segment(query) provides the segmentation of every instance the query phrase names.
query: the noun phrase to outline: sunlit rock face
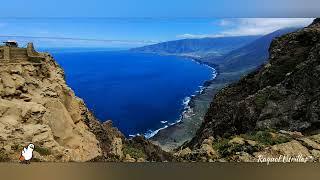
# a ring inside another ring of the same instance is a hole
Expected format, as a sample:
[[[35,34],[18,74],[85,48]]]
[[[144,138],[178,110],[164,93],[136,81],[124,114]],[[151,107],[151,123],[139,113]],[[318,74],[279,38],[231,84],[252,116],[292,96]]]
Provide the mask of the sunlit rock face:
[[[81,99],[77,98],[72,91],[66,84],[64,78],[64,72],[48,54],[40,54],[42,58],[36,62],[25,59],[17,59],[14,55],[16,50],[10,52],[12,57],[8,61],[0,62],[0,146],[4,160],[13,161],[17,161],[22,147],[30,143],[36,144],[35,154],[35,158],[41,161],[87,161],[101,155],[101,149],[98,141],[96,137],[90,130],[86,122],[90,113]],[[95,121],[93,118],[88,121]]]

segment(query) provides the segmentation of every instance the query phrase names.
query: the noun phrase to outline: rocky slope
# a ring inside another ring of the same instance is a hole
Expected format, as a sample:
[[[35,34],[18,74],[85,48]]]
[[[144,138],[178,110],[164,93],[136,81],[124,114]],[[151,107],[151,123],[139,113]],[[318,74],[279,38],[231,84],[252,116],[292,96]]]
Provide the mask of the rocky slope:
[[[303,29],[293,33],[288,34],[274,40],[271,45],[269,50],[270,54],[269,62],[259,69],[243,78],[238,82],[223,89],[215,95],[214,100],[211,104],[204,121],[194,138],[189,142],[177,149],[175,155],[185,161],[233,161],[248,162],[252,161],[264,162],[268,160],[291,162],[300,161],[315,161],[319,162],[320,153],[319,128],[320,101],[319,94],[320,82],[319,78],[320,74],[320,19],[315,19],[311,25]]]
[[[137,161],[160,161],[173,160],[171,155],[163,151],[158,147],[151,144],[142,138],[138,141],[134,140],[127,140],[117,129],[113,127],[111,122],[100,123],[87,108],[82,100],[76,96],[73,92],[66,84],[63,71],[49,54],[40,54],[44,60],[40,62],[22,61],[17,60],[13,62],[0,62],[0,161],[10,161],[17,162],[22,148],[30,143],[35,143],[34,161],[45,161],[66,162],[75,161],[79,162],[88,161]]]
[[[221,90],[215,97],[205,117],[205,121],[197,134],[197,137],[193,139],[193,144],[197,144],[198,142],[211,135],[218,136],[228,136],[243,133],[257,129],[264,129],[268,128],[307,132],[319,129],[319,95],[320,82],[319,78],[320,74],[319,70],[320,60],[320,23],[316,21],[308,27],[296,32],[288,34],[274,40],[269,48],[270,56],[268,63],[261,68],[241,79],[239,82]]]
[[[272,43],[269,50],[270,56],[268,63],[259,69],[243,78],[238,82],[223,89],[215,95],[214,100],[211,104],[204,121],[194,138],[189,142],[188,146],[194,149],[201,147],[203,141],[209,137],[229,138],[235,135],[245,134],[259,130],[268,130],[273,129],[277,130],[298,131],[304,134],[317,134],[319,131],[319,124],[320,104],[319,100],[320,76],[320,20],[316,18],[311,25],[299,31],[285,35],[275,39]]]
[[[266,163],[266,164],[274,162],[320,162],[320,134],[306,136],[299,132],[293,132],[281,130],[278,131],[274,130],[265,130],[261,131],[253,131],[248,133],[236,135],[225,138],[215,138],[212,136],[203,140],[199,147],[192,149],[188,147],[182,147],[176,151],[175,155],[179,161],[186,162],[255,162]]]

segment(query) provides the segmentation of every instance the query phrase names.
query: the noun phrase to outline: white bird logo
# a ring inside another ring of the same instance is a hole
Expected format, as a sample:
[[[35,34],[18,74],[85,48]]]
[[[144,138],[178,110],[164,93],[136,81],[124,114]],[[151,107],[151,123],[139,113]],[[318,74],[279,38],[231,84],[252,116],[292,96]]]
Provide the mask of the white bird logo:
[[[26,147],[24,147],[21,153],[21,155],[19,159],[21,162],[30,163],[31,160],[33,156],[33,151],[35,147],[35,145],[31,143],[32,144],[30,144]]]

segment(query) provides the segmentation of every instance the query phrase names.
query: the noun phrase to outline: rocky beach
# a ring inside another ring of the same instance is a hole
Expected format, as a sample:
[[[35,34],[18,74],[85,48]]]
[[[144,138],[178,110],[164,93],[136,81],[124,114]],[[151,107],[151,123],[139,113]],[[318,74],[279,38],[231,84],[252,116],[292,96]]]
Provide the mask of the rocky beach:
[[[177,148],[183,144],[190,140],[194,137],[196,132],[200,127],[204,117],[212,101],[215,94],[224,87],[233,82],[237,81],[246,72],[235,72],[229,73],[225,72],[223,73],[219,72],[218,67],[216,66],[202,61],[197,58],[193,58],[192,60],[204,65],[208,66],[212,68],[213,74],[213,78],[205,82],[202,87],[201,90],[196,92],[190,99],[178,122],[172,125],[162,129],[158,131],[159,132],[149,139],[154,143],[158,145],[162,148],[167,151],[171,151]]]

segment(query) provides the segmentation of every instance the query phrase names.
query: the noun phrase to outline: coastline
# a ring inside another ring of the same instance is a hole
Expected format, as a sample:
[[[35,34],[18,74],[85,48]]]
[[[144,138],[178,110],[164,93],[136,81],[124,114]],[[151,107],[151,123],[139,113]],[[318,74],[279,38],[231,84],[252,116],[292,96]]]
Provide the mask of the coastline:
[[[150,130],[142,134],[130,135],[131,138],[138,135],[142,135],[148,139],[154,144],[160,146],[163,150],[167,151],[171,151],[177,148],[193,138],[200,127],[203,121],[205,115],[210,105],[213,100],[215,94],[221,89],[233,82],[238,81],[245,72],[243,71],[225,72],[221,72],[218,65],[202,61],[199,57],[188,55],[162,53],[146,52],[142,52],[148,54],[155,54],[165,56],[174,56],[186,58],[186,60],[190,60],[202,65],[206,66],[211,69],[213,73],[211,79],[205,81],[198,91],[195,91],[194,94],[184,99],[189,98],[188,103],[184,102],[185,106],[178,119],[173,123],[162,123],[165,125],[160,128],[156,130]]]
[[[200,61],[198,58],[193,58],[189,56],[179,56],[181,57],[185,57],[197,63],[205,65],[213,70],[213,74],[212,78],[208,80],[203,83],[202,88],[189,98],[190,100],[181,114],[179,119],[174,123],[168,126],[159,129],[153,136],[149,138],[153,143],[159,146],[166,151],[171,151],[177,148],[194,137],[197,131],[200,127],[203,121],[203,119],[213,99],[215,94],[221,89],[231,83],[238,80],[243,72],[225,73],[219,72],[217,66]]]
[[[183,106],[184,106],[182,111],[181,112],[179,117],[176,121],[172,123],[168,123],[168,121],[161,121],[162,124],[166,124],[164,126],[158,129],[154,130],[150,130],[144,133],[143,136],[148,139],[152,140],[158,133],[163,131],[166,129],[176,125],[180,123],[183,123],[185,117],[190,115],[189,114],[192,112],[194,101],[198,96],[205,92],[206,89],[217,76],[218,74],[217,70],[213,67],[198,60],[189,56],[183,56],[168,54],[159,54],[157,55],[169,56],[173,56],[182,57],[192,61],[198,64],[204,65],[212,71],[212,75],[211,79],[204,81],[202,85],[200,87],[199,85],[199,90],[195,91],[192,95],[188,96],[185,97],[182,102]],[[131,138],[136,136],[140,136],[142,134],[138,134],[134,135],[129,135]],[[151,53],[154,54],[158,54],[156,53]]]

